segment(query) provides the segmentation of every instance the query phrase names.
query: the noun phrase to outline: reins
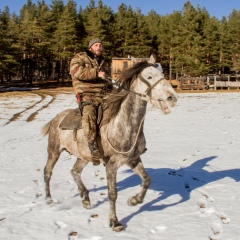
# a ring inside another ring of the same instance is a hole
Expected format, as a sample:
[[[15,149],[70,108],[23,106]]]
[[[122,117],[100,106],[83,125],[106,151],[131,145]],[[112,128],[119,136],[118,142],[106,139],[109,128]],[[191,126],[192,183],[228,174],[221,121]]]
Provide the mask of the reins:
[[[112,149],[116,152],[120,154],[126,154],[132,151],[135,146],[137,142],[140,131],[141,128],[144,120],[148,111],[153,108],[151,106],[145,113],[139,125],[138,131],[133,145],[132,146],[128,151],[120,151],[115,148],[114,147],[110,141],[109,140],[107,135],[106,137],[107,141]]]
[[[164,80],[164,78],[160,78],[157,82],[152,85],[146,80],[143,78],[141,74],[139,74],[138,77],[140,80],[148,86],[147,91],[146,89],[146,94],[142,94],[129,89],[125,89],[124,87],[124,90],[131,92],[141,97],[149,97],[149,99],[158,100],[152,98],[152,89],[159,83],[163,80]],[[152,107],[150,107],[145,113],[139,125],[138,131],[134,142],[131,148],[127,151],[120,151],[115,148],[109,140],[108,138],[108,134],[106,134],[106,137],[107,141],[112,149],[116,152],[120,154],[126,154],[132,151],[134,148],[137,142],[140,131],[141,128],[144,120],[146,116],[146,115],[151,108],[152,110]]]

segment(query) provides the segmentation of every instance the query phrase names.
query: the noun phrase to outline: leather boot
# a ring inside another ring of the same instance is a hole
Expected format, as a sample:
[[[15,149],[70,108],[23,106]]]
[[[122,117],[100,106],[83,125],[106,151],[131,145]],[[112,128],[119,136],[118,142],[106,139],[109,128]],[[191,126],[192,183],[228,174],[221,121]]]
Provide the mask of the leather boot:
[[[99,165],[100,163],[100,158],[102,158],[102,155],[98,148],[96,141],[92,141],[94,142],[89,142],[88,145],[91,152],[92,156],[93,165]]]

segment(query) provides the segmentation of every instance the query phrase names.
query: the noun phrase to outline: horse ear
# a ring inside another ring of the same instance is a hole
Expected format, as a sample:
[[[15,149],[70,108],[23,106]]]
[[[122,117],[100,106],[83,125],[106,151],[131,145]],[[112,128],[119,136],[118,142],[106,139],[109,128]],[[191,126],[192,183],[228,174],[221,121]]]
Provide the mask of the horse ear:
[[[131,57],[131,59],[133,63],[133,65],[137,63],[137,59],[133,57]]]
[[[154,64],[156,62],[154,57],[152,56],[154,55],[151,55],[148,62]]]

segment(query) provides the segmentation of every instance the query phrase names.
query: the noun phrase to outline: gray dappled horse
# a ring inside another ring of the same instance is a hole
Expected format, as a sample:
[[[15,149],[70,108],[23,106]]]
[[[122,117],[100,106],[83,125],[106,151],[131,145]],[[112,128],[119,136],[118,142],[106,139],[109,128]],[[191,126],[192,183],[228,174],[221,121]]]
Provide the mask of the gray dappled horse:
[[[142,203],[147,190],[151,183],[151,178],[145,170],[140,157],[146,150],[145,146],[146,144],[143,129],[145,115],[148,102],[166,114],[171,112],[169,107],[175,107],[177,100],[177,95],[172,87],[164,77],[163,73],[156,68],[154,58],[150,58],[150,62],[140,62],[136,64],[131,68],[124,71],[121,75],[119,80],[121,84],[117,92],[107,96],[103,108],[103,116],[99,128],[99,132],[98,143],[102,151],[103,157],[101,161],[106,166],[106,171],[110,209],[109,216],[110,226],[115,231],[119,231],[123,230],[123,226],[118,220],[116,212],[117,189],[117,185],[116,181],[118,168],[125,164],[129,166],[133,171],[141,177],[142,181],[142,188],[140,192],[129,199],[128,204],[132,206]],[[54,166],[58,160],[60,153],[65,150],[78,158],[72,169],[71,173],[78,187],[84,208],[91,208],[88,188],[87,190],[81,178],[81,174],[84,167],[91,161],[91,154],[81,128],[78,130],[74,140],[72,130],[63,130],[59,128],[61,122],[71,109],[69,109],[60,113],[42,128],[43,135],[49,134],[48,147],[48,159],[44,171],[46,198],[47,203],[53,203],[50,192],[50,180]]]

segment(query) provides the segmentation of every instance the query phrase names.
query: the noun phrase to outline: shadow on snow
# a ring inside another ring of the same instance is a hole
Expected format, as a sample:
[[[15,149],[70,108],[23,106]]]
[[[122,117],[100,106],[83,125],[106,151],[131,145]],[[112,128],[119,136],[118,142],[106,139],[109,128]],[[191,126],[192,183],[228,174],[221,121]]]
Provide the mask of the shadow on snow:
[[[146,168],[147,171],[152,178],[152,183],[149,189],[150,189],[159,193],[158,197],[147,203],[143,203],[137,211],[122,219],[121,221],[126,227],[131,218],[135,216],[144,211],[159,211],[171,206],[179,204],[189,200],[191,191],[201,187],[211,182],[214,182],[227,177],[234,179],[235,181],[239,181],[240,175],[240,169],[236,169],[224,170],[220,171],[214,170],[211,173],[203,168],[210,166],[208,162],[218,157],[212,156],[207,158],[201,159],[195,162],[191,165],[177,170],[169,168],[162,168],[156,169],[150,168]],[[141,184],[141,180],[137,174],[133,173],[130,169],[124,172],[127,173],[132,173],[134,174],[121,181],[117,182],[118,188],[118,192],[133,187],[135,187]],[[177,202],[168,204],[161,204],[161,201],[168,198],[174,195],[179,195],[181,199]],[[96,191],[106,189],[106,187],[102,187],[93,190]],[[99,205],[103,202],[100,202],[96,205]]]

